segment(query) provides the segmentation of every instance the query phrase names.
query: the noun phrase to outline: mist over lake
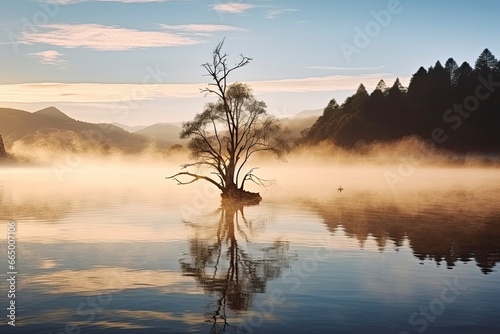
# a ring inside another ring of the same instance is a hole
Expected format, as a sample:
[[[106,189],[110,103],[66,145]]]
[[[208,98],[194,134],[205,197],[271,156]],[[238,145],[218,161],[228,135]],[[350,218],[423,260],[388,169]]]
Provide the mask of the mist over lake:
[[[498,330],[498,273],[500,229],[498,225],[500,210],[495,199],[500,195],[500,174],[498,169],[485,167],[416,168],[413,174],[391,189],[384,174],[398,169],[397,164],[380,166],[328,164],[316,167],[312,163],[292,168],[293,162],[262,165],[262,171],[276,176],[276,186],[262,193],[264,200],[257,206],[221,207],[219,193],[201,184],[190,187],[180,187],[164,179],[164,175],[176,166],[167,162],[162,165],[128,163],[103,165],[83,161],[81,165],[65,175],[61,183],[52,167],[3,167],[0,188],[3,228],[14,217],[18,226],[20,311],[20,333],[64,332],[66,326],[91,332],[204,332],[239,331],[301,333],[304,319],[314,320],[307,326],[316,332],[339,327],[346,333],[416,332],[425,327],[428,333],[472,333],[475,328],[492,333]]]

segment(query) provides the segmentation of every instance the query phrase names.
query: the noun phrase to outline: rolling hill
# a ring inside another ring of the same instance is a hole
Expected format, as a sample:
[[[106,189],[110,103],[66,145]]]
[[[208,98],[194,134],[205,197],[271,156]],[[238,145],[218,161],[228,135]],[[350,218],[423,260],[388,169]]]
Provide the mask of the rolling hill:
[[[188,141],[179,139],[179,134],[181,131],[181,127],[172,124],[166,123],[157,123],[150,126],[144,128],[138,131],[133,132],[136,134],[148,137],[156,140],[164,144],[170,145],[179,144],[184,144]]]
[[[131,133],[141,130],[147,127],[148,126],[141,126],[143,125],[137,126],[131,126],[123,124],[116,122],[112,122],[111,124],[123,129],[124,130]]]
[[[50,107],[32,113],[23,110],[0,108],[0,133],[3,137],[6,147],[8,151],[16,141],[29,146],[45,146],[56,145],[58,149],[64,149],[82,151],[94,150],[105,151],[113,150],[125,153],[136,153],[154,143],[161,148],[168,148],[167,143],[157,141],[140,134],[130,133],[112,124],[97,124],[84,122],[73,119],[54,107]]]

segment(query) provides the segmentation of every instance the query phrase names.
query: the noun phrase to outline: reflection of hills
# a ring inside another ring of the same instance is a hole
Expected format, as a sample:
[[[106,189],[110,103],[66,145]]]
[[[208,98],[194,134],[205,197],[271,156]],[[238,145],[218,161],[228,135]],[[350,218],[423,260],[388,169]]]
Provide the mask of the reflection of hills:
[[[265,293],[267,282],[280,277],[284,268],[289,268],[294,256],[288,255],[288,242],[281,240],[276,240],[271,244],[264,247],[253,245],[249,237],[252,233],[252,223],[246,219],[243,208],[227,205],[215,212],[216,217],[214,223],[190,224],[195,230],[193,238],[189,242],[189,257],[180,260],[182,272],[187,276],[193,276],[206,293],[217,295],[217,305],[214,312],[207,316],[213,325],[212,332],[224,332],[229,326],[226,313],[226,306],[236,312],[249,310],[255,293]]]
[[[422,261],[428,259],[433,260],[440,264],[443,260],[448,268],[452,268],[458,261],[467,262],[474,259],[484,274],[490,273],[500,259],[500,212],[493,202],[488,207],[480,198],[464,192],[446,194],[447,198],[440,198],[444,194],[436,194],[435,197],[426,195],[399,204],[381,199],[375,194],[366,194],[354,197],[345,197],[330,204],[311,204],[322,217],[330,233],[336,233],[340,227],[348,237],[355,238],[359,241],[360,247],[364,247],[365,242],[370,236],[375,240],[381,252],[391,243],[398,249],[407,240],[415,256]]]
[[[43,221],[54,221],[63,218],[66,214],[72,210],[72,204],[68,201],[55,203],[49,200],[43,202],[15,204],[0,203],[0,207],[1,211],[0,215],[0,219],[11,219],[16,220],[22,218],[30,218]]]
[[[32,218],[36,220],[48,221],[52,221],[63,218],[67,213],[72,211],[74,206],[69,198],[59,198],[56,200],[47,197],[41,198],[36,196],[36,195],[24,197],[20,200],[13,201],[8,187],[0,183],[0,219],[11,219],[16,220],[22,218]]]
[[[54,222],[64,218],[71,214],[81,214],[86,211],[113,206],[120,200],[122,204],[142,194],[126,193],[130,189],[114,184],[108,185],[104,183],[99,184],[82,181],[82,183],[59,183],[55,175],[50,175],[44,180],[31,176],[27,170],[23,182],[16,180],[12,183],[0,181],[0,219],[26,219],[47,222]],[[154,194],[147,198],[150,203],[154,203]],[[37,174],[39,178],[44,174]]]

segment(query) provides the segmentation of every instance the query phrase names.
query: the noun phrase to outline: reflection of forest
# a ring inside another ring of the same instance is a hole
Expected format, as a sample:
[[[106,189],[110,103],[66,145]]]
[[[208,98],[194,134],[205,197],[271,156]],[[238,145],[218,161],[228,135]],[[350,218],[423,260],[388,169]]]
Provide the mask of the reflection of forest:
[[[490,201],[488,206],[484,200],[464,192],[458,192],[453,194],[439,194],[429,197],[425,195],[411,199],[407,202],[396,203],[389,201],[385,201],[374,194],[357,195],[351,198],[345,197],[328,205],[315,203],[311,205],[322,217],[330,232],[335,233],[336,229],[342,228],[347,236],[358,240],[362,248],[370,235],[375,240],[380,251],[384,250],[390,242],[397,248],[401,246],[406,239],[415,256],[422,261],[427,259],[435,261],[439,264],[444,261],[448,268],[452,268],[458,261],[467,262],[474,259],[484,274],[490,273],[500,259],[500,209]]]
[[[289,245],[287,241],[278,239],[269,245],[257,245],[252,243],[251,236],[255,234],[254,223],[246,218],[242,206],[225,205],[214,213],[214,222],[188,223],[194,230],[193,237],[189,241],[189,257],[180,260],[183,275],[194,277],[199,285],[207,293],[217,295],[217,304],[212,312],[207,314],[207,322],[213,323],[211,332],[225,332],[230,326],[227,318],[226,307],[235,312],[246,311],[250,309],[255,293],[264,293],[268,281],[279,278],[284,268],[289,268],[294,257],[288,254]],[[207,221],[205,216],[202,221]]]

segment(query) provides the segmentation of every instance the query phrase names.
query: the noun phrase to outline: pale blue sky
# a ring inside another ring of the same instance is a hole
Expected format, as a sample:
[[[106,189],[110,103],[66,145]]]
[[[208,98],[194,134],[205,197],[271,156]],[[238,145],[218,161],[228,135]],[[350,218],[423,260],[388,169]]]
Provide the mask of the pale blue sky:
[[[71,116],[86,121],[118,121],[128,124],[147,124],[158,122],[188,120],[209,101],[197,92],[207,80],[200,64],[209,60],[214,46],[226,36],[225,50],[234,62],[241,53],[254,59],[250,65],[235,73],[234,80],[251,82],[257,96],[267,102],[270,112],[281,116],[307,109],[323,108],[332,97],[342,101],[362,81],[370,90],[381,77],[392,83],[396,76],[406,80],[421,66],[429,67],[438,59],[444,62],[451,56],[459,63],[466,61],[473,63],[484,47],[500,57],[498,22],[500,14],[500,1],[492,0],[390,0],[332,0],[328,1],[298,0],[258,0],[238,1],[208,0],[45,0],[41,1],[21,0],[12,1],[0,0],[0,106],[15,107],[32,111],[50,105],[55,105]],[[368,38],[360,39],[358,30],[368,34]],[[382,19],[377,22],[374,13],[382,13]],[[142,85],[143,81],[158,86]]]

